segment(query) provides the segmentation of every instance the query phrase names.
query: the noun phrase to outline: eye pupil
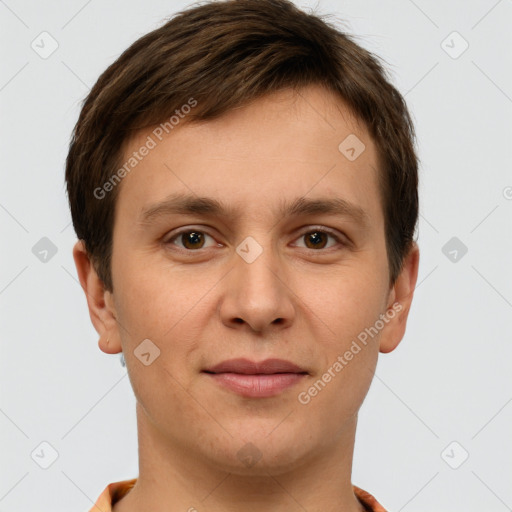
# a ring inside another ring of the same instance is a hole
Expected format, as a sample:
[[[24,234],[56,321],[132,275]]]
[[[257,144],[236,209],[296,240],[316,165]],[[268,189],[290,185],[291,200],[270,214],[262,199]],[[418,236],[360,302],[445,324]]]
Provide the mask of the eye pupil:
[[[200,248],[204,242],[204,238],[201,232],[190,231],[182,234],[182,241],[184,246],[188,248],[198,248],[195,244],[202,242]],[[192,247],[189,246],[192,245]]]
[[[313,245],[311,246],[314,248],[321,246],[322,249],[325,246],[326,242],[326,234],[321,232],[316,231],[311,233],[305,236],[307,241],[306,244],[310,248],[308,244],[311,241]],[[324,240],[322,241],[321,239],[323,236]]]
[[[191,230],[193,231],[185,231],[180,234],[181,242],[185,249],[202,249],[205,243],[205,235],[200,231]],[[319,230],[315,231],[311,231],[303,235],[306,247],[310,249],[323,249],[327,244],[329,236],[333,236],[327,232]]]

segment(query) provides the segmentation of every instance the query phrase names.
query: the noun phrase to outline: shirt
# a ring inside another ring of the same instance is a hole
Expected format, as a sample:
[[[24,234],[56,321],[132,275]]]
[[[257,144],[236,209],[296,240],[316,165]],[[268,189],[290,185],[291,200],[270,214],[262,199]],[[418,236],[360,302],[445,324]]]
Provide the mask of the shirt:
[[[120,481],[109,484],[100,495],[92,509],[88,512],[112,512],[112,506],[129,492],[135,484],[137,480],[136,478],[133,479]],[[354,485],[353,486],[354,492],[357,498],[362,504],[367,512],[387,512],[371,494]]]

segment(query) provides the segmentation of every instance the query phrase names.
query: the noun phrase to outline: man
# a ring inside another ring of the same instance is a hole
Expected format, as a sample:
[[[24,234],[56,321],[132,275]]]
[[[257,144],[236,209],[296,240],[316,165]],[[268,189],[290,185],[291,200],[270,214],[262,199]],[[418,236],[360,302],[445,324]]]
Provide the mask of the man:
[[[79,238],[72,253],[102,351],[123,354],[136,399],[139,446],[139,477],[107,485],[92,510],[121,512],[150,511],[342,511],[385,510],[373,496],[350,482],[358,411],[370,386],[379,352],[391,352],[403,338],[417,276],[419,252],[414,236],[418,213],[417,170],[413,128],[404,100],[387,79],[377,59],[319,17],[304,13],[287,0],[226,0],[184,10],[160,28],[139,39],[104,72],[87,97],[75,129],[67,161],[66,178],[74,226]]]

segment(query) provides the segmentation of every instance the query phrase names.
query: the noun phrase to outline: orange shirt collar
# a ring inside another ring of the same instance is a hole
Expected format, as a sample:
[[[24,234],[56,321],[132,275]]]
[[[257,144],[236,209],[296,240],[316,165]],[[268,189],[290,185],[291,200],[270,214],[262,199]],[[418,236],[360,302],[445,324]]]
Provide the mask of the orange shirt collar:
[[[136,484],[137,478],[110,483],[101,494],[93,507],[89,512],[112,512],[112,505],[123,498],[132,488]],[[354,485],[353,486],[354,492],[356,496],[366,509],[369,512],[387,512],[380,503],[376,500],[374,496],[360,488]]]

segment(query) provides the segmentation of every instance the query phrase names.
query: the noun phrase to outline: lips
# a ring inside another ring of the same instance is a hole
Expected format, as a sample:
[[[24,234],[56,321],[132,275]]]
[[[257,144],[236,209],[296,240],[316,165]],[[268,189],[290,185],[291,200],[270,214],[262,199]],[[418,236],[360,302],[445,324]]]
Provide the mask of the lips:
[[[280,359],[268,359],[260,362],[256,362],[245,359],[232,359],[220,363],[203,371],[207,377],[221,387],[244,397],[249,398],[264,398],[276,396],[285,390],[294,386],[304,379],[308,372],[294,363]]]
[[[256,362],[246,359],[241,358],[224,361],[204,371],[211,373],[217,374],[222,373],[232,373],[250,375],[256,375],[261,374],[265,375],[281,373],[286,373],[307,374],[307,371],[292,362],[280,359],[267,359],[260,362]]]

